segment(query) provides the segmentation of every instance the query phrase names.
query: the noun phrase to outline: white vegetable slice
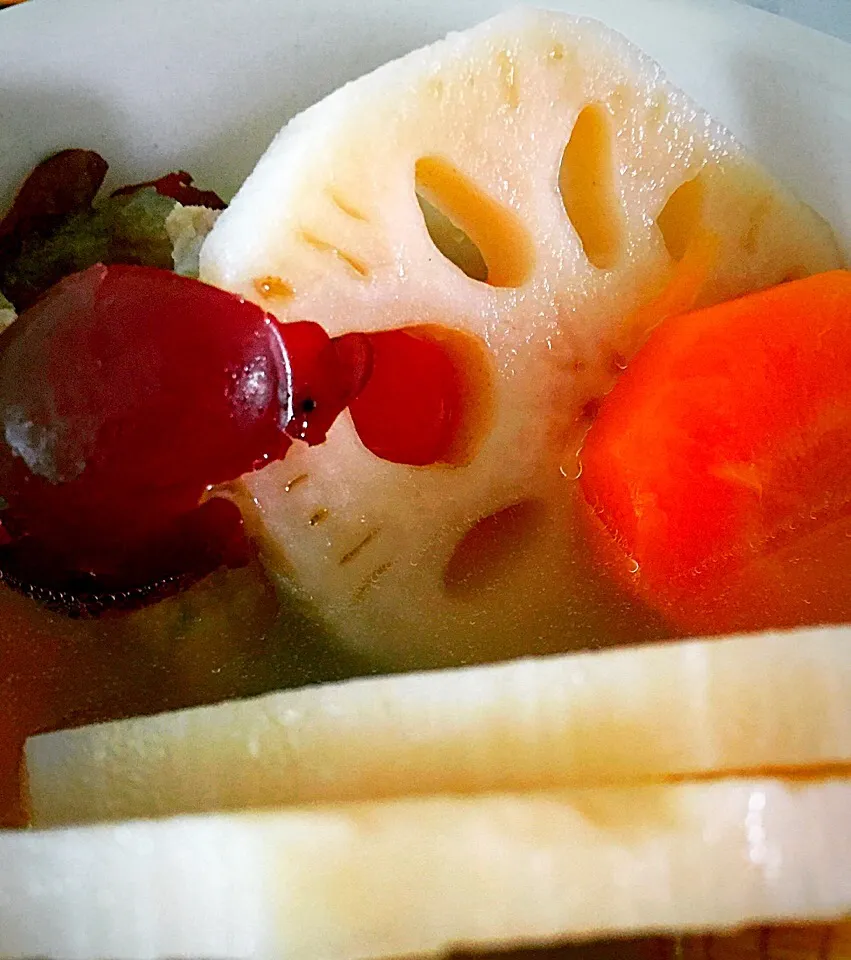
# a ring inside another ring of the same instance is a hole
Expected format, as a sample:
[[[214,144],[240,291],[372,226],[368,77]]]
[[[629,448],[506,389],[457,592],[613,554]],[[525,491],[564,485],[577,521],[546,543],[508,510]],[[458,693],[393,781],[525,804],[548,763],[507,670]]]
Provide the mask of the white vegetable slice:
[[[165,228],[173,247],[172,255],[175,272],[182,275],[197,277],[199,269],[199,254],[204,240],[220,215],[220,211],[201,206],[176,204],[166,220]]]
[[[348,418],[340,418],[325,446],[291,451],[286,460],[248,478],[245,505],[271,571],[284,577],[341,641],[385,664],[404,667],[447,666],[635,639],[637,614],[619,608],[592,574],[573,526],[578,452],[591,408],[644,336],[649,319],[635,311],[672,283],[678,308],[722,298],[839,264],[836,248],[825,224],[748,158],[730,135],[663,79],[658,67],[622,38],[596,22],[519,9],[384,67],[338,91],[291,122],[275,140],[206,241],[201,254],[201,278],[259,302],[285,319],[316,319],[333,332],[429,324],[477,336],[493,376],[492,391],[469,386],[471,407],[492,399],[493,417],[460,466],[409,467],[380,460],[360,445]],[[428,234],[416,191],[467,230],[488,265],[488,284],[471,278],[439,253]],[[478,532],[501,548],[475,549]]]
[[[463,945],[484,946],[657,931],[717,931],[742,925],[794,919],[829,920],[851,912],[851,781],[791,782],[757,779],[628,788],[462,798],[424,798],[252,814],[205,816],[9,834],[0,837],[0,957],[131,960],[192,957],[268,960],[349,960],[434,954]]]
[[[36,826],[323,801],[354,800],[411,794],[515,790],[851,764],[851,627],[822,629],[630,648],[451,671],[353,681],[36,737],[26,745],[33,820]]]

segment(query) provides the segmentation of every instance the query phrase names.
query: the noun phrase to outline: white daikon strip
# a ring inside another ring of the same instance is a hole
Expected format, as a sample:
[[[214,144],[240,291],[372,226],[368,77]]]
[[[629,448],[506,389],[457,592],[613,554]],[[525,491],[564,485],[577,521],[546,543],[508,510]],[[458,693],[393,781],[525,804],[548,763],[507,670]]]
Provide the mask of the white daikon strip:
[[[520,790],[851,763],[851,628],[843,627],[629,648],[441,672],[352,681],[37,737],[28,742],[27,759],[34,824],[45,825],[323,801],[353,800],[413,794]]]
[[[266,960],[345,960],[426,955],[462,945],[514,944],[659,931],[700,931],[795,919],[827,920],[851,913],[851,781],[791,782],[757,779],[578,791],[454,798],[424,798],[270,812],[188,817],[0,835],[0,958],[42,957],[69,960],[149,960],[179,957]]]

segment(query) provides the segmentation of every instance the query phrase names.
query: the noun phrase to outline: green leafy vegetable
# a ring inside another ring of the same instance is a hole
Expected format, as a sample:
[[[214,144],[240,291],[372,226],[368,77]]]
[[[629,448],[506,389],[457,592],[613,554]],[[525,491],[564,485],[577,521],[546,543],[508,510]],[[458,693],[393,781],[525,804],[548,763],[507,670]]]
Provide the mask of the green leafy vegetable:
[[[24,309],[44,291],[68,274],[82,270],[99,262],[106,264],[125,263],[172,269],[172,244],[164,224],[177,203],[172,199],[161,195],[154,188],[146,188],[130,194],[111,197],[95,207],[70,216],[48,233],[34,232],[24,238],[16,255],[0,264],[0,287],[19,309]]]

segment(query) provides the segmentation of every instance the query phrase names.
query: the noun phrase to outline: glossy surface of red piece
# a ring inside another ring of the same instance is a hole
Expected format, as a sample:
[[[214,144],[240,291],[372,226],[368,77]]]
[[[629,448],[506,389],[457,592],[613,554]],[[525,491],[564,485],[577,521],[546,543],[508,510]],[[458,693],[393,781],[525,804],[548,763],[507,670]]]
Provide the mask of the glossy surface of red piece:
[[[434,339],[407,328],[367,334],[372,351],[371,372],[364,388],[350,405],[350,412],[360,440],[375,455],[392,462],[420,466],[442,462],[454,439],[461,404],[457,369],[445,347]]]
[[[290,444],[294,403],[301,403],[299,436],[318,443],[342,408],[340,363],[328,335],[315,323],[280,325],[258,307],[215,288],[165,271],[129,266],[95,267],[65,279],[36,302],[0,338],[0,494],[6,503],[0,517],[10,544],[0,549],[0,567],[14,585],[78,594],[145,590],[150,583],[198,578],[223,563],[237,564],[248,560],[238,511],[231,504],[201,501],[209,489],[284,456]]]

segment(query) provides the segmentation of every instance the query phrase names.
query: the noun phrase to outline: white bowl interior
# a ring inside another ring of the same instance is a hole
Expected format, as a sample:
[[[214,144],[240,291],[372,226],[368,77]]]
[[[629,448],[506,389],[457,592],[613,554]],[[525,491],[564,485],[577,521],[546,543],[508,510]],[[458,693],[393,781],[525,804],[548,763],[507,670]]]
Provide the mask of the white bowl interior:
[[[97,149],[111,162],[113,182],[144,178],[182,167],[226,195],[233,193],[277,129],[293,114],[345,82],[387,60],[513,5],[503,0],[367,0],[356,5],[340,0],[150,0],[143,3],[117,3],[112,0],[41,0],[3,12],[0,35],[0,206],[35,162],[49,152],[72,145]],[[847,160],[851,143],[851,75],[848,46],[841,41],[728,0],[541,0],[541,4],[599,18],[627,35],[663,64],[670,77],[725,123],[777,174],[834,224],[847,249],[851,249],[851,181]]]

